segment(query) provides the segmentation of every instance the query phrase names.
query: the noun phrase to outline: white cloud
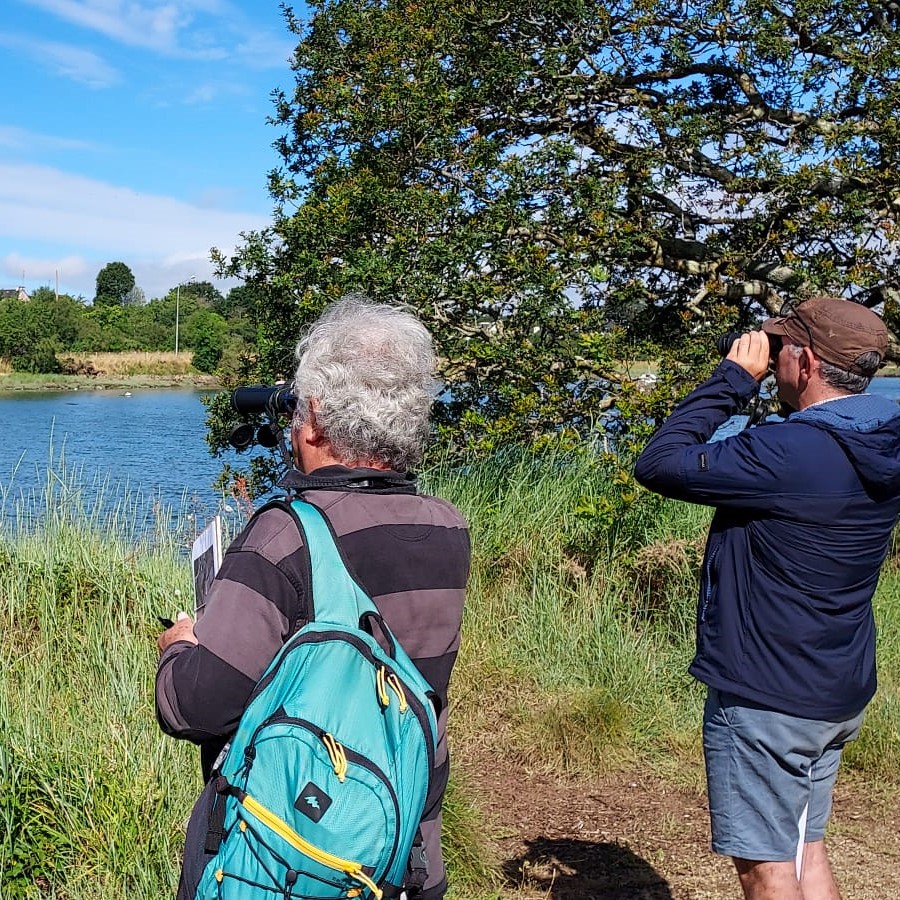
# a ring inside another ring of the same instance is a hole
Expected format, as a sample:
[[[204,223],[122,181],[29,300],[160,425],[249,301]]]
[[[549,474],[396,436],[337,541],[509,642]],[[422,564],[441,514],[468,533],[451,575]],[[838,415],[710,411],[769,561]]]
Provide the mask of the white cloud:
[[[0,271],[4,280],[3,288],[27,284],[31,290],[44,284],[54,285],[58,276],[63,283],[72,282],[80,282],[94,277],[96,273],[89,272],[84,258],[77,256],[66,256],[50,260],[26,255],[16,252],[11,252],[0,259]]]
[[[36,48],[47,66],[52,68],[60,75],[94,88],[106,88],[120,81],[119,73],[95,54],[77,47],[58,43],[45,43]]]
[[[130,0],[27,0],[31,5],[45,10],[80,27],[98,32],[113,40],[127,45],[151,48],[162,51],[171,50],[177,46],[178,31],[190,24],[191,15],[179,11],[179,3],[141,3]]]
[[[69,44],[54,42],[34,40],[10,34],[0,34],[0,45],[21,53],[29,57],[33,62],[58,74],[93,88],[104,88],[120,82],[119,73],[95,53]]]
[[[247,24],[240,10],[232,4],[221,0],[180,0],[176,2],[138,2],[134,0],[23,0],[31,5],[84,29],[98,33],[119,44],[147,49],[172,57],[212,60],[239,59],[253,68],[283,68],[293,49],[293,43],[282,35],[265,28],[261,29]]]
[[[253,96],[249,88],[244,84],[231,81],[207,81],[196,84],[192,90],[188,92],[181,98],[180,102],[187,106],[202,105],[209,105],[227,98],[247,98]]]
[[[97,150],[100,146],[93,142],[79,139],[75,139],[43,134],[14,126],[6,126],[0,125],[0,148],[18,151],[26,150],[31,154],[46,150],[76,150],[80,151]]]
[[[274,68],[284,70],[292,57],[296,46],[296,40],[286,36],[264,31],[256,31],[246,35],[237,45],[235,49],[235,56],[250,67],[258,69],[267,69]]]
[[[258,214],[231,212],[197,206],[167,197],[148,194],[42,166],[0,163],[0,247],[7,246],[8,252],[0,252],[0,270],[5,280],[19,283],[24,268],[26,285],[54,282],[58,270],[62,290],[92,297],[96,272],[109,261],[121,260],[131,267],[148,297],[161,296],[174,284],[193,275],[199,280],[213,280],[209,252],[213,246],[227,252],[240,242],[239,233],[266,227],[271,220]]]

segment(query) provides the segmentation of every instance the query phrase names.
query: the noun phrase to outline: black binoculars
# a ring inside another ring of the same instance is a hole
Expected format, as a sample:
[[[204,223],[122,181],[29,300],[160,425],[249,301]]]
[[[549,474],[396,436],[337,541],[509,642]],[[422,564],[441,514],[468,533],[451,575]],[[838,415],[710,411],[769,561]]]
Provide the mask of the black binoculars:
[[[744,332],[731,331],[720,335],[716,340],[716,348],[719,355],[723,358],[727,356],[735,342],[741,337]],[[770,360],[774,363],[781,348],[781,339],[778,335],[767,334]]]
[[[267,449],[278,447],[283,435],[282,429],[278,422],[280,418],[292,416],[296,407],[296,398],[290,385],[254,386],[236,388],[232,393],[231,402],[233,409],[243,416],[260,415],[266,416],[268,421],[258,426],[248,423],[240,424],[233,429],[228,438],[230,444],[238,451],[246,450],[255,443]]]

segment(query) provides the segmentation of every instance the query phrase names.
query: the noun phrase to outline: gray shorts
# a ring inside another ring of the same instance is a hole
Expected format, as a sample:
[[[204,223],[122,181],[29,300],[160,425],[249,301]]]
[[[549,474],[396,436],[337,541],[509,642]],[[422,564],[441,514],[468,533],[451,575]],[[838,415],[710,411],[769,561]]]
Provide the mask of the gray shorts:
[[[703,733],[713,850],[720,854],[756,861],[787,861],[795,859],[803,843],[822,840],[831,811],[832,793],[844,744],[857,737],[863,718],[863,711],[844,722],[831,722],[797,717],[777,712],[710,687],[704,712]]]

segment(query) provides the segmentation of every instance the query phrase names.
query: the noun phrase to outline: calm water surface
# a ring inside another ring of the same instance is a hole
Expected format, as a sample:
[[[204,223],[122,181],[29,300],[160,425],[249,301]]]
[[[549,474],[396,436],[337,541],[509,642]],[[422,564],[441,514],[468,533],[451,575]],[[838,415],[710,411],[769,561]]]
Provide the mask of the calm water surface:
[[[99,493],[107,504],[114,504],[124,495],[149,515],[166,506],[173,517],[192,516],[203,522],[226,503],[212,488],[223,462],[246,465],[247,457],[231,452],[220,459],[212,458],[204,439],[206,408],[201,400],[209,393],[193,391],[132,389],[130,395],[120,390],[0,394],[0,498],[6,518],[34,497],[40,497],[48,482],[48,470],[64,473],[63,482],[80,484],[87,507]]]
[[[869,393],[876,394],[900,401],[900,377],[883,377],[874,378],[870,384]],[[744,427],[746,420],[746,416],[734,416],[721,426],[715,434],[712,440],[718,440],[733,435]]]

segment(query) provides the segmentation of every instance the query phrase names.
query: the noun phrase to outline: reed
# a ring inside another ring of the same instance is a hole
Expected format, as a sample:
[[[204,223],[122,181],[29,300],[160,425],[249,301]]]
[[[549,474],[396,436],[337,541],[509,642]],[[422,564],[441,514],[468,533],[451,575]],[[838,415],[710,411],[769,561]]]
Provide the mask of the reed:
[[[683,753],[696,760],[695,726],[700,709],[700,692],[686,673],[692,634],[692,598],[696,582],[696,570],[681,558],[653,567],[653,579],[643,576],[642,552],[658,541],[670,541],[661,521],[694,514],[685,507],[676,514],[647,494],[621,511],[613,524],[597,512],[611,493],[615,470],[594,455],[537,456],[503,454],[464,472],[441,470],[430,474],[428,486],[457,504],[470,521],[475,556],[466,613],[464,641],[454,683],[456,739],[461,746],[477,745],[481,735],[501,736],[505,749],[532,767],[572,774],[596,773],[631,764],[644,755],[655,756],[659,767],[672,772],[683,769]],[[693,536],[693,527],[679,521],[679,528]]]
[[[141,375],[185,375],[192,371],[192,352],[156,352],[126,351],[124,352],[99,352],[67,353],[62,356],[72,360],[75,365],[85,369],[89,368],[103,375],[118,377]]]
[[[686,673],[694,648],[694,620],[699,571],[710,511],[702,507],[657,499],[641,490],[613,522],[595,514],[615,490],[617,473],[596,456],[579,454],[535,457],[511,453],[461,471],[439,467],[429,475],[428,486],[457,503],[471,521],[475,555],[461,655],[454,684],[456,744],[463,748],[500,739],[506,752],[547,771],[587,775],[638,762],[665,777],[699,787],[704,784],[699,731],[705,689]],[[847,748],[845,769],[852,776],[900,791],[900,541],[884,568],[874,604],[878,630],[879,687],[859,739]]]
[[[0,616],[5,632],[0,658],[0,896],[7,898],[47,896],[82,898],[125,896],[155,898],[174,891],[175,864],[181,840],[180,823],[192,795],[199,787],[197,764],[189,748],[163,737],[154,720],[151,694],[155,661],[156,612],[173,606],[173,593],[190,591],[189,579],[167,513],[160,511],[156,533],[138,533],[138,505],[126,497],[119,503],[94,490],[87,501],[75,475],[50,469],[41,508],[20,501],[15,510],[6,509],[6,536],[0,556]]]

